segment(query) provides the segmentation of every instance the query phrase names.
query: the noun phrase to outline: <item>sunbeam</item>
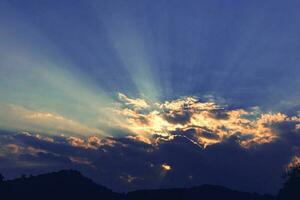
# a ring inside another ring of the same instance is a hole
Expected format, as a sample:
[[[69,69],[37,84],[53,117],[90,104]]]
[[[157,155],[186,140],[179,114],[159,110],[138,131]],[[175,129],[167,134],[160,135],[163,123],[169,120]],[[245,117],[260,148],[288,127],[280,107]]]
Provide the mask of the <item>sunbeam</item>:
[[[277,1],[193,0],[88,0],[42,0],[0,0],[0,172],[10,179],[25,174],[32,174],[70,168],[82,171],[86,176],[116,191],[127,191],[141,189],[196,186],[203,184],[223,185],[233,189],[253,192],[276,193],[282,181],[281,176],[285,168],[294,168],[300,164],[300,108],[299,95],[300,81],[299,77],[300,27],[300,5],[298,0]],[[2,188],[3,178],[0,173],[0,194]]]

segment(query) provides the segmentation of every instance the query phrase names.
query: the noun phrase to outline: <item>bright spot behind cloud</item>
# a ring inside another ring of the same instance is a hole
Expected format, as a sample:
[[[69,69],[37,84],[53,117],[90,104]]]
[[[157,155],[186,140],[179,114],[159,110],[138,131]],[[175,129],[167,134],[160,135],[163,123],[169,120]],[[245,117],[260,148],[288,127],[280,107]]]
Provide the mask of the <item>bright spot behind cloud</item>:
[[[229,109],[212,101],[201,101],[196,97],[185,97],[170,101],[151,103],[139,98],[135,99],[130,98],[123,94],[119,94],[120,103],[114,112],[123,117],[123,121],[118,124],[121,128],[126,129],[137,135],[135,139],[145,142],[151,140],[153,144],[163,140],[171,140],[177,137],[183,137],[189,140],[195,144],[204,148],[210,145],[222,142],[230,138],[234,137],[239,144],[246,148],[255,145],[269,143],[277,139],[279,136],[274,126],[279,123],[286,122],[296,123],[294,129],[299,127],[300,117],[290,117],[281,113],[264,113],[255,107],[249,111],[242,109]]]
[[[160,166],[164,169],[162,170],[169,171],[172,169],[171,166],[165,163]]]

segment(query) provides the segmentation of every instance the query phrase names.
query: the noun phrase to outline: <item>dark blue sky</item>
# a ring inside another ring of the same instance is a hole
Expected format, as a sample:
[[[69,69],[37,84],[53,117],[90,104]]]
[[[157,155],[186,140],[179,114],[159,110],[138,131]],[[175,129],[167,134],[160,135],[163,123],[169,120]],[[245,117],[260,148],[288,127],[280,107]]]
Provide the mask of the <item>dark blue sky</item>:
[[[299,1],[219,1],[210,1],[87,1],[1,1],[1,20],[3,32],[8,32],[9,38],[1,37],[10,45],[15,40],[22,40],[23,44],[18,43],[16,48],[23,48],[37,56],[36,52],[45,53],[47,58],[55,61],[59,60],[70,63],[71,70],[79,70],[81,75],[86,77],[97,87],[101,88],[110,93],[121,92],[137,96],[142,93],[148,96],[152,95],[162,99],[168,99],[184,95],[196,95],[200,96],[211,94],[232,100],[237,104],[247,105],[281,106],[285,103],[297,104],[298,96],[295,91],[299,88],[298,73],[300,43],[298,35],[300,34]],[[0,49],[5,52],[5,45]]]

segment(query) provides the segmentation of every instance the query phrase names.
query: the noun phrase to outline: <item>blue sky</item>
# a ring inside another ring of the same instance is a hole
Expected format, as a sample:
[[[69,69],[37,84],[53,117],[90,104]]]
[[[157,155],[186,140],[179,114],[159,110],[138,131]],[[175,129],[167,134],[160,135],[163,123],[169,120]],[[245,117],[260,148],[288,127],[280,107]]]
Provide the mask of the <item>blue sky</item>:
[[[223,98],[227,98],[240,105],[263,105],[269,107],[269,101],[274,106],[285,101],[294,102],[298,97],[294,91],[298,89],[299,83],[297,79],[299,58],[299,14],[298,9],[300,4],[296,1],[225,1],[189,1],[185,2],[177,1],[91,1],[65,1],[61,2],[49,1],[2,1],[1,8],[2,37],[5,41],[0,51],[24,51],[38,61],[43,62],[50,62],[77,75],[80,80],[87,79],[95,88],[99,88],[112,96],[116,92],[121,92],[136,96],[143,94],[149,98],[170,99],[180,96],[213,94]],[[39,68],[46,68],[41,62]]]

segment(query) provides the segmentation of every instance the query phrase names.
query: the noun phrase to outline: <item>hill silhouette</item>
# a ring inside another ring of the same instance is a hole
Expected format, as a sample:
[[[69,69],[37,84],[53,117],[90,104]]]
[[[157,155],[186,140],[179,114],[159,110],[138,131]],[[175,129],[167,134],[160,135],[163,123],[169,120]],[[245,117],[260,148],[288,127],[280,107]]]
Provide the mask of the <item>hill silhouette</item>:
[[[272,200],[276,198],[266,195],[261,195],[253,193],[235,191],[224,187],[219,186],[205,185],[191,188],[171,189],[143,190],[135,191],[124,194],[117,193],[103,186],[96,184],[91,180],[83,176],[79,172],[72,170],[62,170],[62,171],[45,174],[34,176],[18,178],[13,180],[5,181],[0,181],[0,199],[15,200],[28,199],[32,200],[39,199],[47,200],[54,199],[58,200],[61,199],[65,200],[70,199],[74,200],[85,199],[114,200],[163,200],[169,199],[176,200],[218,200],[222,199],[239,200]]]
[[[206,185],[202,185],[197,187],[176,189],[172,189],[150,190],[143,190],[131,192],[127,193],[127,199],[130,200],[160,200],[172,199],[173,200],[222,200],[220,199],[229,200],[272,200],[276,198],[268,195],[261,195],[254,193],[241,192],[232,190],[221,186]]]
[[[3,182],[0,187],[0,199],[15,200],[28,199],[32,200],[39,199],[49,200],[58,199],[73,199],[77,200],[82,199],[95,199],[97,196],[97,199],[114,200],[118,200],[121,198],[121,194],[115,193],[108,189],[102,186],[99,186],[89,179],[83,176],[79,172],[72,170],[62,170],[62,171],[45,174],[34,176],[19,178]]]

